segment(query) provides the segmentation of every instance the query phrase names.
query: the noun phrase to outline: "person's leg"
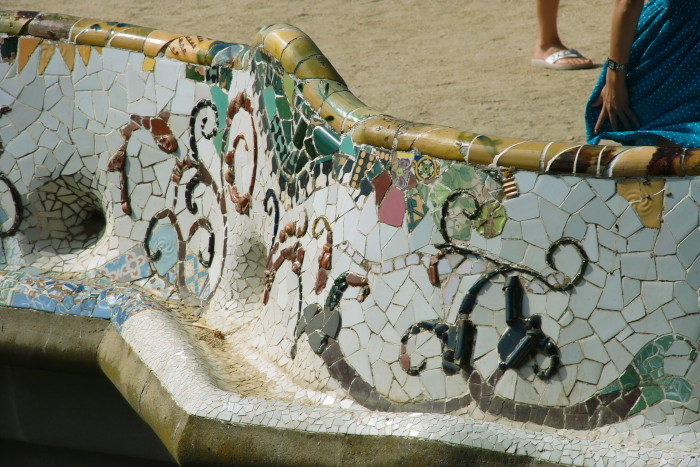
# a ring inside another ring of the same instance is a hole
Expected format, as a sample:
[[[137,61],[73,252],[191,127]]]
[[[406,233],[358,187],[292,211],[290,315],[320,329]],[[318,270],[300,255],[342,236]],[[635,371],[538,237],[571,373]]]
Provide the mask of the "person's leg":
[[[533,58],[537,60],[543,60],[555,53],[567,49],[559,37],[557,21],[559,5],[559,0],[535,0],[536,5],[537,27],[537,35],[536,42],[533,54]],[[592,60],[583,57],[560,58],[555,64],[562,65],[569,65],[592,66]]]

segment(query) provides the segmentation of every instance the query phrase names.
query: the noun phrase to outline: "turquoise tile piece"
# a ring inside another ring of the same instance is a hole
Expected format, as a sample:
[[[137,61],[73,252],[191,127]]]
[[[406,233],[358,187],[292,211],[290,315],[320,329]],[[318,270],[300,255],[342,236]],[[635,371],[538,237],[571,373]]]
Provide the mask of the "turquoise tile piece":
[[[273,87],[267,87],[262,92],[262,98],[266,113],[267,113],[267,117],[270,121],[274,117],[277,111],[276,98],[275,91]]]
[[[178,242],[176,233],[173,227],[168,225],[162,225],[152,233],[149,243],[150,249],[153,255],[156,251],[160,251],[160,257],[153,263],[159,275],[164,276],[177,262],[177,249]]]
[[[340,145],[339,137],[333,132],[321,126],[316,126],[313,131],[313,139],[316,150],[321,155],[329,155],[338,152]]]
[[[344,136],[340,144],[340,150],[342,153],[354,156],[356,155],[356,149],[354,145],[350,136]]]

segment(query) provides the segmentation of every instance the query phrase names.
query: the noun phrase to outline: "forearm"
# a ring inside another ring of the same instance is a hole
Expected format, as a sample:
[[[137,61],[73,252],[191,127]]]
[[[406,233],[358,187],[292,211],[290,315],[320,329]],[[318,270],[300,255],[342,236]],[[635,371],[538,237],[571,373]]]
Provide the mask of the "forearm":
[[[634,39],[637,25],[644,2],[643,0],[616,0],[613,10],[612,18],[609,54],[609,58],[617,63],[624,64],[628,63],[631,49]]]
[[[597,101],[593,106],[602,107],[594,131],[598,134],[602,129],[604,124],[609,121],[613,131],[618,131],[620,123],[627,131],[639,126],[639,121],[630,106],[626,78],[626,66],[629,62],[630,54],[643,4],[643,0],[616,0],[613,10],[609,56],[609,60],[616,63],[609,63],[606,72],[606,82]]]

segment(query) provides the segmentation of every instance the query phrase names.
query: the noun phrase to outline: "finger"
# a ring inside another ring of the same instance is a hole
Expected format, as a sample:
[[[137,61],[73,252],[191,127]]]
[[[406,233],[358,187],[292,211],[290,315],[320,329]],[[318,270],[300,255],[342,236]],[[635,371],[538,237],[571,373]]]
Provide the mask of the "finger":
[[[594,133],[596,134],[600,133],[601,130],[603,125],[604,125],[607,120],[607,115],[604,109],[600,111],[600,113],[595,126],[594,129]]]
[[[628,114],[624,111],[623,111],[618,114],[619,121],[626,130],[631,130],[633,129],[631,125],[630,119],[628,118]]]
[[[641,125],[635,113],[630,109],[628,109],[628,115],[630,119],[633,123],[635,128],[639,128]]]
[[[618,118],[616,113],[611,111],[609,111],[609,116],[608,116],[613,131],[618,131]]]
[[[591,107],[596,108],[601,107],[603,103],[603,100],[602,95],[599,95],[597,99],[591,104]]]

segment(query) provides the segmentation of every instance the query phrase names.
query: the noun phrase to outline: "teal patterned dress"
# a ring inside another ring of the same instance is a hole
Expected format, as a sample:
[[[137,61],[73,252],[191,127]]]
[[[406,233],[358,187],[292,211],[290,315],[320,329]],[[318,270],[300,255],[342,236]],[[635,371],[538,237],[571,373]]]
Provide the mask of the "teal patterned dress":
[[[643,6],[629,60],[627,78],[631,107],[640,121],[640,126],[633,131],[613,131],[608,121],[600,134],[594,134],[594,128],[601,109],[590,107],[598,98],[605,83],[606,67],[602,73],[589,99],[585,114],[586,136],[590,143],[597,144],[600,139],[609,139],[628,145],[656,145],[659,136],[686,148],[700,148],[700,0],[651,0]]]

